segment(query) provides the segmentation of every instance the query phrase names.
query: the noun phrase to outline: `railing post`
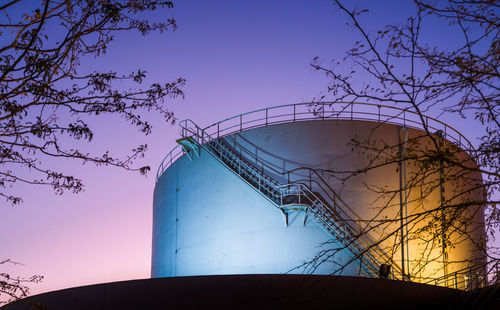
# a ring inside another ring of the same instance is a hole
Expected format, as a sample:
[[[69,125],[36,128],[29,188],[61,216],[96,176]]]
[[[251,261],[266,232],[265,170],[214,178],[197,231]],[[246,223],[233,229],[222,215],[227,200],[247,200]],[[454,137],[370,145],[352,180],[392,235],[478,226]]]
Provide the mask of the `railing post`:
[[[217,138],[219,138],[220,137],[219,132],[219,128],[220,122],[218,122],[217,125]]]
[[[496,278],[494,283],[492,284],[500,283],[500,264],[497,263],[496,268]]]
[[[242,130],[242,116],[240,113],[240,133]]]
[[[354,103],[351,102],[350,104],[351,106],[351,120],[353,120],[353,107]]]
[[[293,122],[297,121],[296,120],[296,104],[293,104]]]
[[[265,115],[265,125],[268,126],[268,108],[265,109],[266,114]]]
[[[489,282],[488,281],[488,274],[487,267],[488,269],[487,264],[483,270],[484,278],[483,284],[485,285],[482,287],[488,287]]]

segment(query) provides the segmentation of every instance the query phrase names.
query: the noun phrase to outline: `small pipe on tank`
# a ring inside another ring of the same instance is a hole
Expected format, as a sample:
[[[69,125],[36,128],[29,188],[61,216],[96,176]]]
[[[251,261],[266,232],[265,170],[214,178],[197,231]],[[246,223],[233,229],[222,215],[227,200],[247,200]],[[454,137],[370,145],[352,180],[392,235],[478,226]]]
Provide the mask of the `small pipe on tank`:
[[[408,231],[405,232],[404,228],[407,227],[407,197],[406,186],[407,188],[406,179],[406,155],[405,153],[408,136],[407,127],[402,127],[399,132],[400,154],[399,170],[400,186],[399,197],[400,195],[400,231],[401,253],[401,258],[402,280],[407,280],[409,277],[409,269],[408,262],[409,264],[408,253],[408,247],[406,239],[408,234]]]

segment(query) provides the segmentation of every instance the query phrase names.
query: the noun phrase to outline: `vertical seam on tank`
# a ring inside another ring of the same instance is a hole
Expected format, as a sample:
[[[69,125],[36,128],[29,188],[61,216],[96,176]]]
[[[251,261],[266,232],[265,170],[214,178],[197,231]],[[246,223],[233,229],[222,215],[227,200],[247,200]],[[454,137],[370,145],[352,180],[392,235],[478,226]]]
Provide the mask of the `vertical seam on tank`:
[[[175,239],[174,260],[174,276],[177,276],[177,267],[178,237],[178,198],[179,178],[179,162],[176,166],[176,172],[175,201]]]

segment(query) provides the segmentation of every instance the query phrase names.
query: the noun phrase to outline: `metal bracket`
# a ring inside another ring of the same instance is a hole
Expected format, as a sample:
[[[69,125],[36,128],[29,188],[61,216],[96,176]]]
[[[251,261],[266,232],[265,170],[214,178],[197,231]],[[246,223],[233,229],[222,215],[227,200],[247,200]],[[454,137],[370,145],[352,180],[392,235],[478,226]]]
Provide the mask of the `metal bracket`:
[[[198,159],[200,156],[200,146],[198,142],[191,136],[190,136],[179,139],[175,141],[181,145],[184,151],[187,155],[190,160],[194,160],[194,154]]]
[[[306,212],[307,210],[307,205],[305,204],[286,204],[288,205],[284,205],[280,206],[280,208],[283,213],[285,217],[285,223],[288,228],[289,223],[289,219],[288,217],[289,213],[294,212],[304,212],[304,227],[306,222],[307,216]]]

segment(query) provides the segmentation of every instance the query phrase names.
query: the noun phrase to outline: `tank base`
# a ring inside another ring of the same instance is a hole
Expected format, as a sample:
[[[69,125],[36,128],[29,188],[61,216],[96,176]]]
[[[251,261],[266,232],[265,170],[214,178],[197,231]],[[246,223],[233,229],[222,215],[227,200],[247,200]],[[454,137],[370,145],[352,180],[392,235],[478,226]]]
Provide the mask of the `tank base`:
[[[99,309],[106,310],[121,309],[188,309],[201,307],[208,308],[263,309],[294,309],[298,308],[309,309],[315,308],[330,309],[487,309],[500,309],[499,288],[484,289],[479,292],[468,292],[422,284],[382,279],[339,276],[301,275],[230,275],[228,276],[205,276],[158,278],[100,284],[73,288],[36,295],[24,300],[4,306],[2,310],[36,309],[28,305],[34,303],[52,310],[78,310]]]

